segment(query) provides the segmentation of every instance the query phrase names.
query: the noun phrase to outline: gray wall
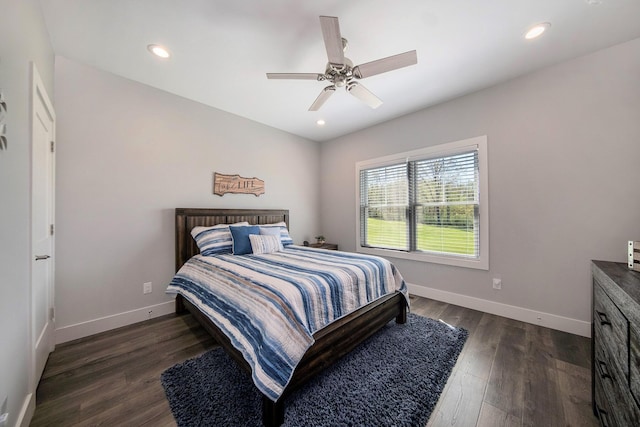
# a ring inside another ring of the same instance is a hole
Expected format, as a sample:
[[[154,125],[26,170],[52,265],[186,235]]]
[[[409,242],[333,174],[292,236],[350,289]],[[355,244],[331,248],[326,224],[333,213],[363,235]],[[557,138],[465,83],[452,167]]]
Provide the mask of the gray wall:
[[[9,425],[14,425],[27,396],[32,390],[28,390],[29,333],[30,241],[30,111],[31,61],[35,62],[50,97],[53,96],[53,75],[54,59],[38,1],[32,0],[0,0],[0,88],[4,94],[8,105],[7,126],[8,149],[0,152],[0,276],[0,405],[8,395]]]
[[[291,217],[290,228],[292,236],[298,244],[318,231],[319,169],[319,144],[147,86],[109,74],[61,57],[56,57],[57,165],[56,309],[57,329],[169,301],[164,291],[174,272],[174,208],[179,207],[257,208],[289,208]],[[221,197],[212,194],[213,171],[264,179],[267,193],[261,196],[228,194]],[[142,283],[153,282],[154,293],[143,296]]]
[[[508,82],[323,144],[321,152],[321,232],[343,249],[355,250],[355,162],[389,154],[487,134],[489,162],[490,271],[480,271],[397,259],[393,259],[408,282],[433,289],[584,321],[590,320],[590,259],[625,261],[626,240],[640,239],[640,199],[638,189],[640,180],[640,39],[626,43],[560,64]],[[501,291],[493,291],[491,278],[500,274],[504,283]]]

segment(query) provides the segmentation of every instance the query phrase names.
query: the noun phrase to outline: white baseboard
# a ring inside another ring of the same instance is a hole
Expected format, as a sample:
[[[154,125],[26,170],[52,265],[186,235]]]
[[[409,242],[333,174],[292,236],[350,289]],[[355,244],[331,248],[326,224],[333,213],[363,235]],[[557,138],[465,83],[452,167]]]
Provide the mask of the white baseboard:
[[[410,294],[448,303],[504,317],[550,328],[586,337],[591,337],[591,323],[579,320],[537,311],[487,300],[435,289],[413,284],[407,284]]]
[[[56,344],[59,344],[92,335],[153,318],[172,313],[175,311],[175,304],[173,300],[167,302],[137,309],[80,323],[59,328],[55,330],[55,338]]]
[[[24,427],[29,427],[32,419],[35,412],[36,403],[35,398],[35,393],[30,393],[26,395],[26,396],[16,422],[15,426]]]
[[[591,324],[588,322],[505,304],[408,283],[408,289],[411,294],[493,314],[582,336],[591,337]],[[163,303],[76,324],[58,328],[55,332],[56,344],[62,343],[92,335],[175,312],[173,300]]]

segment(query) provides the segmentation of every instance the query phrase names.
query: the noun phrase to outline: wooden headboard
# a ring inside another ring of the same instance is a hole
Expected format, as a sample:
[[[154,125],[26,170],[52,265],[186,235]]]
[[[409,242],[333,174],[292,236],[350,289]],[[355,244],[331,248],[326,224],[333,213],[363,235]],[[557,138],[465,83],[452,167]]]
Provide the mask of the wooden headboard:
[[[252,225],[257,224],[269,224],[284,221],[289,226],[289,210],[263,209],[219,209],[197,208],[176,208],[175,215],[175,228],[176,250],[175,258],[176,262],[176,271],[189,259],[200,252],[195,242],[190,233],[193,228],[197,226],[212,226],[218,224],[230,224],[245,221]]]

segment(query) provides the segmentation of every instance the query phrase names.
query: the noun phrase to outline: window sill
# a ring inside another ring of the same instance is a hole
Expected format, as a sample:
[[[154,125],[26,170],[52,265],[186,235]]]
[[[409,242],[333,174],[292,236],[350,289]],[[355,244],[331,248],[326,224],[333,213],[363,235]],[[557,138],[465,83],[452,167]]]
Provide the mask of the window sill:
[[[357,252],[365,253],[371,255],[375,255],[383,257],[396,258],[422,262],[433,263],[468,268],[484,270],[489,270],[489,266],[488,257],[482,257],[479,259],[468,259],[464,258],[440,256],[424,253],[413,253],[391,250],[357,246]]]

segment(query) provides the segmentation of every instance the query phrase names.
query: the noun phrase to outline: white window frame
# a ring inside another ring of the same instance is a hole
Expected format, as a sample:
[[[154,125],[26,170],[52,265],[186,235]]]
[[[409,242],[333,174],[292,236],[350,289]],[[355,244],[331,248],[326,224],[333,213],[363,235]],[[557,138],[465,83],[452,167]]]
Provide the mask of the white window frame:
[[[363,161],[357,162],[355,174],[356,184],[356,251],[364,253],[386,257],[397,258],[485,270],[489,270],[489,211],[488,178],[487,139],[486,135],[458,141],[446,143],[420,149]],[[386,166],[421,158],[438,155],[449,156],[470,149],[478,149],[479,197],[479,257],[471,258],[452,255],[402,251],[378,248],[365,247],[361,246],[360,191],[360,170]]]

